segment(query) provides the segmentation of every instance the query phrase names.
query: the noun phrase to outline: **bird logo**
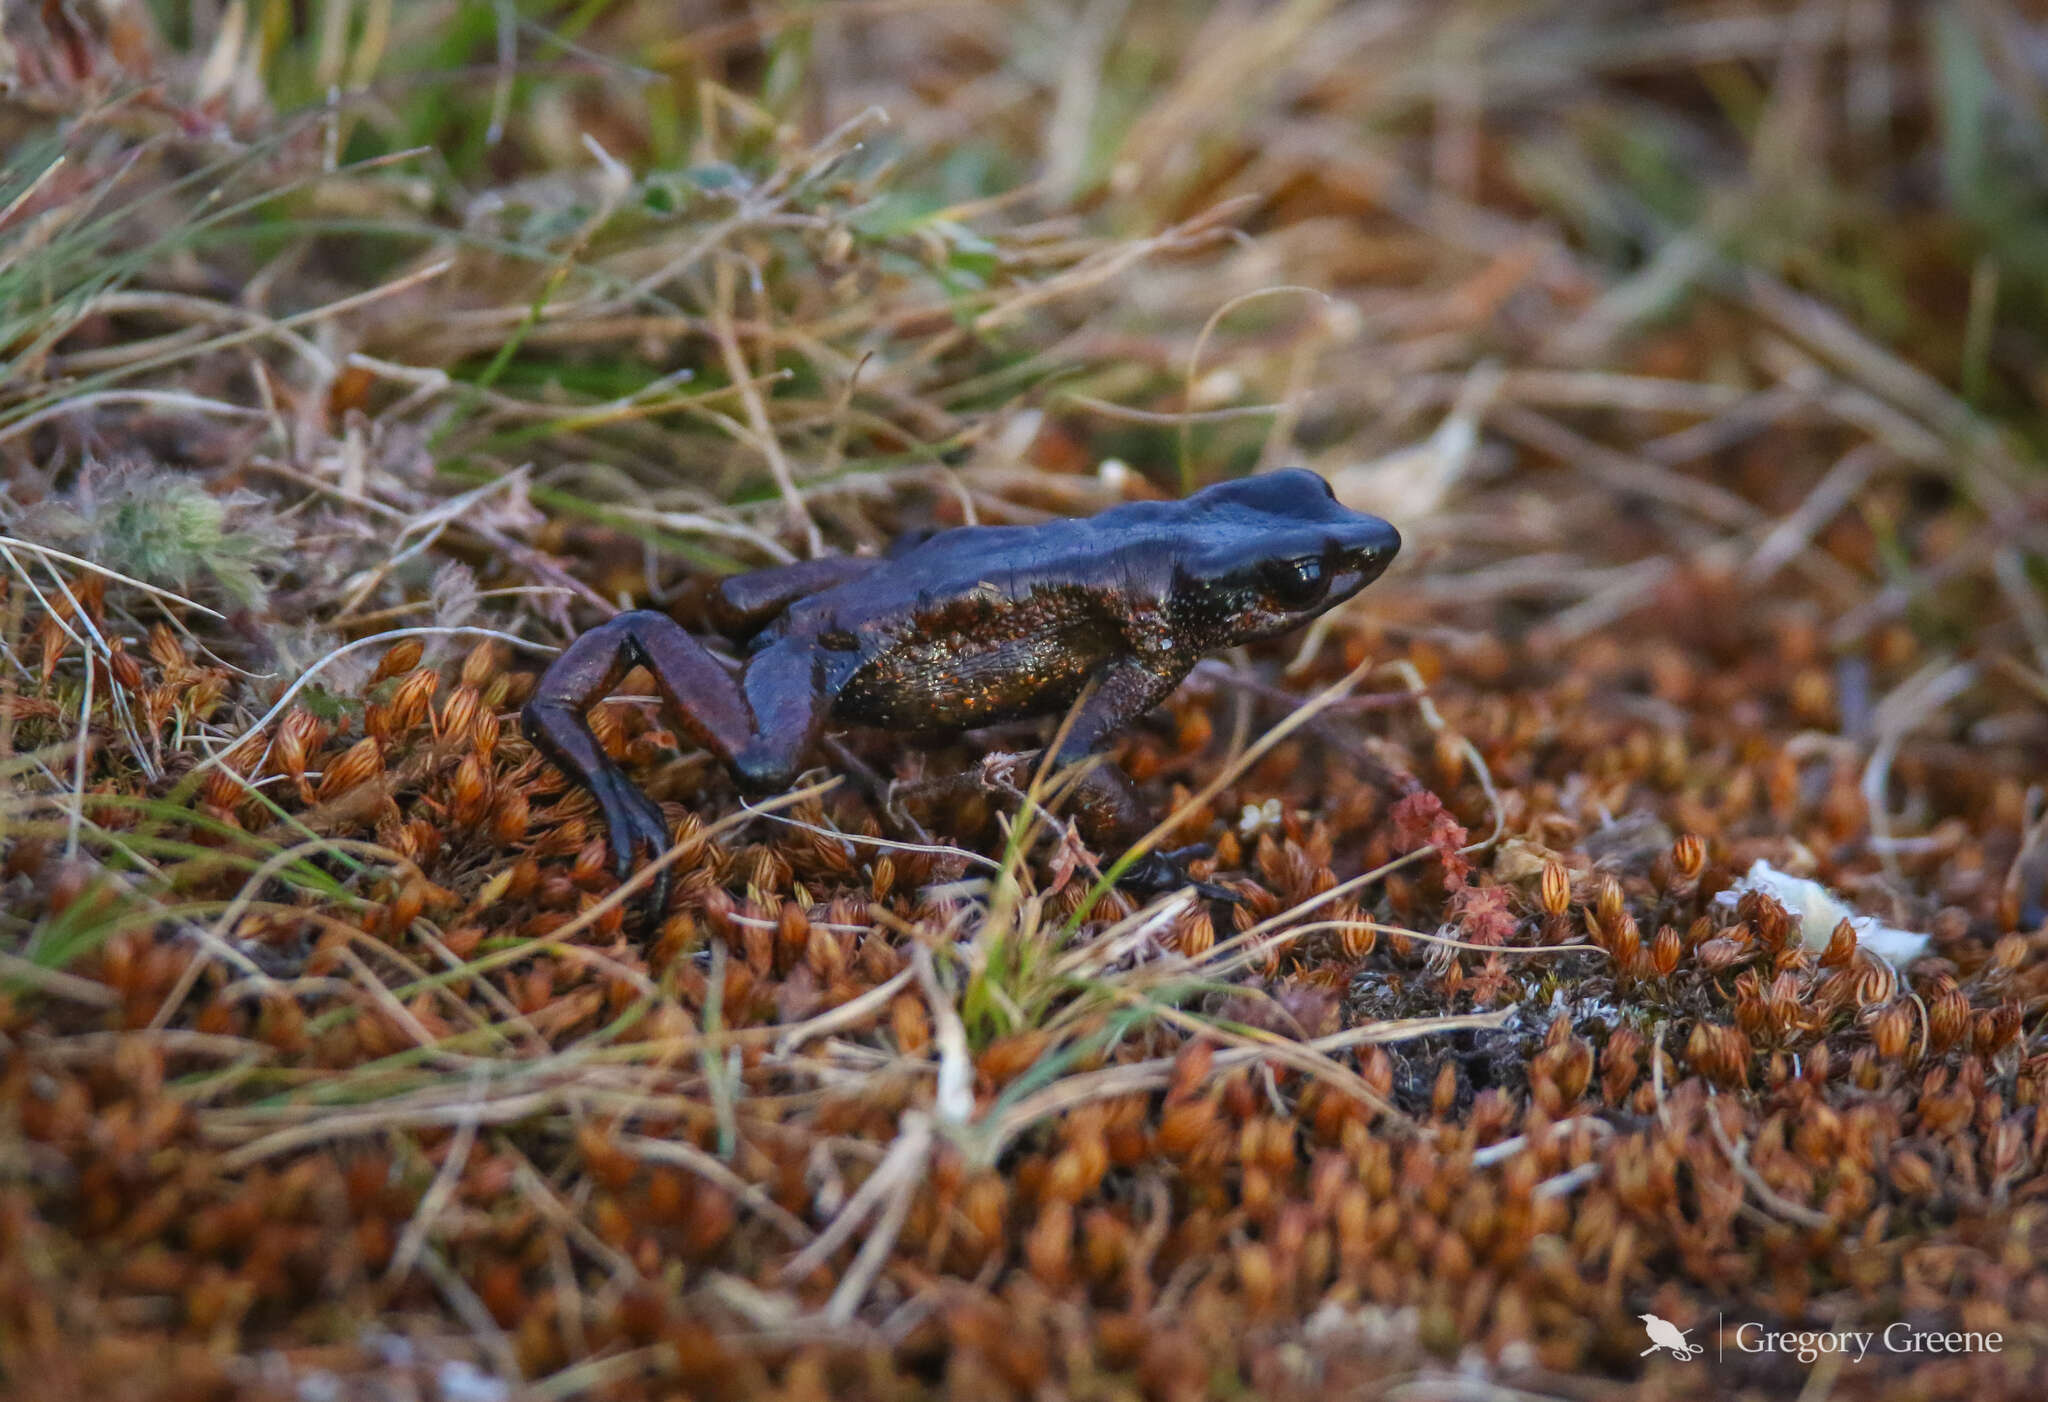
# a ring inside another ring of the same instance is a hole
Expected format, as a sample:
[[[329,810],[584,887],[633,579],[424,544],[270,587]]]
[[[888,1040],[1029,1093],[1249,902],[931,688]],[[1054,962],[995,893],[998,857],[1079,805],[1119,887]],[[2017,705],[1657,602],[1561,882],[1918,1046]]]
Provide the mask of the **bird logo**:
[[[1651,1346],[1641,1351],[1641,1357],[1664,1348],[1677,1358],[1688,1359],[1704,1352],[1704,1344],[1688,1344],[1686,1336],[1689,1331],[1682,1331],[1676,1325],[1653,1314],[1639,1315],[1651,1340]]]

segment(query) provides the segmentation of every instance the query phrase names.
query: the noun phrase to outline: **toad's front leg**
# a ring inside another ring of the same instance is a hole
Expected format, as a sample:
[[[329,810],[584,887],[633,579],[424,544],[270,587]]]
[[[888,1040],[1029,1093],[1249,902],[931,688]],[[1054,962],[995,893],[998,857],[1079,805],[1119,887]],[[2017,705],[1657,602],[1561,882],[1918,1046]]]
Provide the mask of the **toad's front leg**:
[[[576,639],[542,676],[522,715],[522,729],[537,748],[596,799],[606,823],[616,871],[625,880],[641,847],[656,856],[668,846],[669,833],[658,808],[603,751],[585,715],[635,665],[645,666],[683,730],[718,757],[748,788],[776,788],[792,779],[819,732],[828,702],[817,682],[818,663],[814,650],[798,642],[778,643],[749,660],[742,681],[736,681],[721,663],[674,620],[657,611],[637,610],[619,615]],[[656,888],[654,904],[660,906],[666,882]]]
[[[1133,660],[1113,664],[1097,677],[1094,689],[1084,698],[1055,758],[1062,767],[1088,759],[1115,732],[1165,699],[1182,677]],[[1111,762],[1102,758],[1079,778],[1070,797],[1079,833],[1099,852],[1113,858],[1134,843],[1148,829],[1147,817],[1128,778]],[[1171,852],[1147,851],[1122,873],[1118,884],[1148,895],[1192,886],[1209,899],[1236,901],[1235,892],[1190,878],[1183,869],[1183,858],[1201,849],[1183,849]]]

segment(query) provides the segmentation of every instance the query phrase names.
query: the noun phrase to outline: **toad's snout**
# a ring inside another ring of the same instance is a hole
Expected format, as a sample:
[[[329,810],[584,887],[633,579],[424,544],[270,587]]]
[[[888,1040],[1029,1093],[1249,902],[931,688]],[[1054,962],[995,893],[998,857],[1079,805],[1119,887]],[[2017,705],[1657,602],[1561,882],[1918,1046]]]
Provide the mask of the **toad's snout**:
[[[1400,550],[1403,541],[1399,532],[1390,522],[1381,518],[1360,513],[1336,531],[1331,539],[1329,552],[1339,572],[1333,582],[1333,592],[1346,595],[1354,593],[1372,583],[1386,570]]]

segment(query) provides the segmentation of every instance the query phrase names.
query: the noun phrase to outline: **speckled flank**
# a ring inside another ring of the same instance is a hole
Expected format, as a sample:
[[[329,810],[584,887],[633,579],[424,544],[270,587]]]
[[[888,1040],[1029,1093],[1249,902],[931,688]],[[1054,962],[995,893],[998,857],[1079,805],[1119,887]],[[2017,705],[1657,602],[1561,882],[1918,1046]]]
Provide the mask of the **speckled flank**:
[[[1111,612],[1116,600],[1077,586],[1040,586],[1013,600],[992,594],[971,594],[919,612],[854,673],[832,706],[834,720],[881,728],[967,728],[1043,713],[1069,706],[1100,666],[1129,647]]]
[[[1261,601],[1251,587],[1224,580],[1182,590],[1174,598],[1165,611],[1176,653],[1190,653],[1188,665],[1208,651],[1229,645],[1240,637],[1244,620],[1258,610]]]

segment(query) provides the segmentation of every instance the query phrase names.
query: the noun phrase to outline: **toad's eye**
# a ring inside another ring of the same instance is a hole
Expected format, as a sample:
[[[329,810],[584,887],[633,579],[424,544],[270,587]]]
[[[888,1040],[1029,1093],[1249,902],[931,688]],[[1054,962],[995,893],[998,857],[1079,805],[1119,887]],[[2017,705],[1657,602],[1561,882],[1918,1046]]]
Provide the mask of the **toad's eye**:
[[[1267,594],[1282,607],[1293,609],[1309,607],[1323,598],[1329,588],[1329,575],[1322,560],[1312,557],[1299,559],[1277,559],[1266,562],[1261,568],[1261,578]]]

